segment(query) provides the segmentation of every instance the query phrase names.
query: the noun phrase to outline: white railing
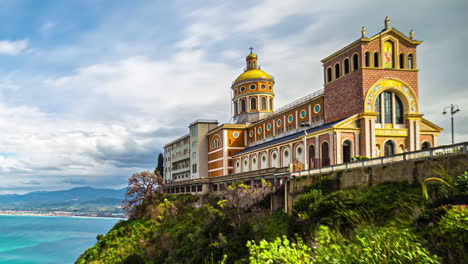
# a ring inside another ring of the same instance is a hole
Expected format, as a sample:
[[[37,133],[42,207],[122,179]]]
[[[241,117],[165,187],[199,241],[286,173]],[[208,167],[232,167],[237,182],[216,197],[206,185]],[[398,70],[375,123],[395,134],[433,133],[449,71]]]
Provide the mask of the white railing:
[[[275,110],[275,114],[279,113],[294,107],[307,101],[318,96],[322,95],[324,92],[324,90],[322,89],[303,97],[289,104],[283,106]]]
[[[446,156],[462,154],[468,154],[468,142],[464,142],[456,144],[441,146],[440,147],[417,151],[376,158],[372,159],[358,161],[328,166],[321,168],[314,169],[302,171],[291,173],[291,176],[297,177],[306,176],[331,172],[338,171],[375,166],[400,162],[411,160],[417,160],[426,159],[434,157]]]

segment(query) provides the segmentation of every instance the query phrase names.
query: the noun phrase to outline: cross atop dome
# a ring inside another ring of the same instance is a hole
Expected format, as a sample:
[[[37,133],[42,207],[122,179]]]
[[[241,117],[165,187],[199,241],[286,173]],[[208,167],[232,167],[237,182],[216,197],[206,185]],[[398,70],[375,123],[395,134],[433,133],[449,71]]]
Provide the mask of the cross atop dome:
[[[254,49],[251,45],[249,49],[250,49],[250,54],[254,53],[253,52],[253,48]]]

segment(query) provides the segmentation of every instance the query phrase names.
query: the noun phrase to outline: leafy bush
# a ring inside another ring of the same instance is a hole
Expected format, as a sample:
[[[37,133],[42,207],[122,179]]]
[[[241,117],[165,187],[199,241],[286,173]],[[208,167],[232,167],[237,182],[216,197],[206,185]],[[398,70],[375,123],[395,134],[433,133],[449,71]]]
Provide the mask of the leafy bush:
[[[468,243],[468,208],[465,206],[448,206],[441,208],[434,213],[432,217],[432,221],[420,231],[426,238],[430,247],[440,256],[444,258],[445,262],[450,263],[468,263],[468,253],[467,249]]]
[[[361,264],[376,263],[382,264],[391,263],[439,263],[437,256],[433,255],[419,243],[415,235],[407,229],[392,227],[374,227],[360,228],[355,230],[355,234],[349,239],[345,239],[340,233],[331,231],[328,227],[322,226],[321,227],[317,237],[317,247],[314,251],[315,254],[313,263],[363,263]]]
[[[265,240],[260,241],[258,244],[254,241],[248,241],[247,244],[250,253],[249,260],[251,264],[277,263],[288,264],[300,264],[311,263],[312,259],[312,249],[303,243],[302,239],[298,238],[296,243],[292,242],[285,236],[279,237],[272,242],[268,242]]]
[[[468,173],[466,170],[462,175],[458,176],[456,180],[455,181],[455,187],[457,191],[461,194],[463,194],[467,195],[468,193]]]
[[[322,198],[323,197],[322,192],[320,189],[313,189],[308,192],[300,196],[295,202],[293,207],[294,213],[300,216],[303,215],[309,215],[311,214],[314,207],[315,207],[315,203],[319,202]]]
[[[262,240],[257,244],[254,240],[247,243],[250,253],[249,259],[251,264],[264,263],[322,263],[326,264],[331,263],[360,263],[364,264],[375,263],[383,264],[392,263],[399,263],[403,264],[412,263],[439,263],[437,256],[433,255],[419,243],[415,235],[407,229],[403,229],[394,227],[372,227],[357,229],[355,233],[348,239],[345,238],[338,232],[331,231],[327,226],[321,226],[316,239],[316,245],[313,249],[304,243],[302,239],[298,238],[296,243],[290,242],[286,236],[279,238],[272,242]]]
[[[350,229],[363,224],[369,224],[384,225],[394,221],[402,223],[411,224],[413,220],[413,210],[421,204],[421,196],[418,188],[409,184],[391,183],[386,183],[375,186],[361,189],[350,189],[337,191],[327,195],[322,195],[320,190],[311,190],[307,193],[297,198],[293,208],[296,215],[303,219],[307,219],[309,224],[316,226],[321,225],[333,226],[342,229]]]

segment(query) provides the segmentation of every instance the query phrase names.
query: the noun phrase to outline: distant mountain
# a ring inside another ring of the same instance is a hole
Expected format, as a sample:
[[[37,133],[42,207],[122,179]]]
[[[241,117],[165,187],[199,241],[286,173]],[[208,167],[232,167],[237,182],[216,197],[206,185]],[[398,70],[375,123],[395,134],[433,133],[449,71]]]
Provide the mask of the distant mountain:
[[[121,211],[120,207],[125,196],[126,189],[121,189],[117,190],[111,189],[98,189],[91,187],[79,187],[68,190],[31,192],[23,195],[0,195],[0,210],[40,210],[57,211],[61,210],[66,211],[88,211],[92,212],[97,211],[108,210]]]

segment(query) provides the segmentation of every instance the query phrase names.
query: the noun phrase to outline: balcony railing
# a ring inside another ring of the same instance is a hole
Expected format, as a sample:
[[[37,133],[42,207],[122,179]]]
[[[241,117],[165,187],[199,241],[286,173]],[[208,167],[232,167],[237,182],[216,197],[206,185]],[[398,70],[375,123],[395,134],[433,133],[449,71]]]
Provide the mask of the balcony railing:
[[[308,176],[317,174],[326,173],[337,171],[347,170],[357,168],[362,168],[374,166],[379,166],[411,160],[419,160],[431,158],[435,157],[456,155],[468,153],[468,142],[461,143],[450,145],[446,145],[434,148],[429,149],[403,153],[394,155],[358,161],[328,166],[320,168],[313,169],[291,173],[291,176],[299,177],[304,176]]]

